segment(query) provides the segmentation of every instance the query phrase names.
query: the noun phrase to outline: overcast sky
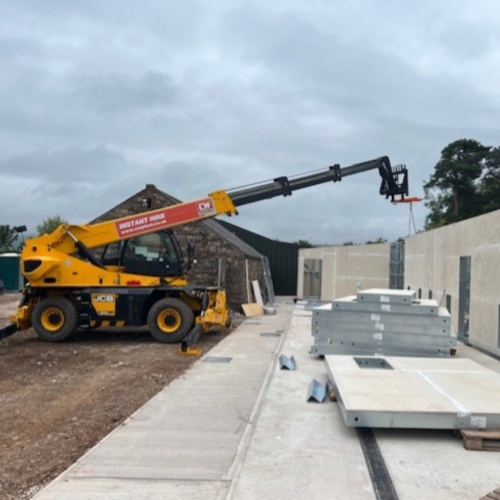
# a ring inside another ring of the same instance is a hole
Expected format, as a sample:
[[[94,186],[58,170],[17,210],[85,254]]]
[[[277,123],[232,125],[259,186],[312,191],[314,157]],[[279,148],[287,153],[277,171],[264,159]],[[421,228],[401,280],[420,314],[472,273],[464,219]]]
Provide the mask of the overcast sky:
[[[76,224],[89,221],[143,188],[148,182],[184,201],[205,196],[212,191],[328,167],[336,162],[343,166],[387,155],[393,164],[406,163],[410,171],[411,196],[423,196],[422,183],[429,178],[444,146],[455,139],[472,138],[489,145],[500,145],[500,2],[496,0],[463,0],[404,2],[393,0],[297,0],[251,1],[85,0],[0,0],[0,224],[27,225],[31,233],[42,219],[58,214]],[[374,171],[293,193],[292,197],[280,198],[242,207],[232,222],[269,237],[287,241],[307,239],[315,243],[363,242],[380,236],[391,240],[408,234],[408,206],[392,205],[378,195],[379,175]],[[414,207],[417,226],[423,228],[425,209],[422,203]]]

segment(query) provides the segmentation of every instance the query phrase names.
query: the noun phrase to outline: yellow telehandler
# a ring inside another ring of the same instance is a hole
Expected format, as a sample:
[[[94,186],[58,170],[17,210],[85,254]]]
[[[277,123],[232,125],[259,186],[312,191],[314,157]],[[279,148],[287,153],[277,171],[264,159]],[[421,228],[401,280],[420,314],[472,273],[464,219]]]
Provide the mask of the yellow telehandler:
[[[191,344],[205,331],[214,325],[225,326],[230,319],[225,289],[187,283],[178,245],[170,229],[177,226],[221,215],[237,215],[236,207],[281,195],[287,196],[296,190],[327,182],[336,182],[347,176],[378,168],[382,180],[379,193],[394,201],[395,196],[403,197],[408,194],[408,173],[404,166],[391,167],[388,156],[377,159],[343,168],[336,164],[328,169],[290,178],[280,177],[273,180],[227,191],[216,191],[203,198],[102,223],[77,225],[63,224],[52,233],[26,240],[21,256],[21,268],[26,284],[17,312],[11,319],[12,323],[0,330],[0,339],[33,326],[39,337],[47,341],[62,341],[79,328],[88,329],[100,327],[147,326],[153,337],[160,342],[175,343],[189,339]],[[101,257],[97,258],[91,250],[97,247],[106,247]],[[192,252],[188,251],[188,265],[192,258]]]

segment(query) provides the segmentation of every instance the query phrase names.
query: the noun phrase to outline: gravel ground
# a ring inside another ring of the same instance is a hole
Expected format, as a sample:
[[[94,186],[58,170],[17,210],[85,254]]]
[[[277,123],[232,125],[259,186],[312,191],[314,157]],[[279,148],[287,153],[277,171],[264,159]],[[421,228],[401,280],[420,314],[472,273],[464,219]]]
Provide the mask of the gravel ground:
[[[147,332],[106,330],[77,333],[73,339],[60,343],[48,343],[38,340],[34,331],[30,330],[16,334],[0,342],[0,461],[0,500],[21,500],[30,498],[43,486],[67,468],[84,453],[174,379],[180,376],[197,360],[198,356],[180,356],[177,352],[178,346],[156,343]],[[4,326],[17,307],[19,294],[0,295],[0,326]],[[226,329],[207,333],[200,340],[198,347],[207,352],[231,331]]]

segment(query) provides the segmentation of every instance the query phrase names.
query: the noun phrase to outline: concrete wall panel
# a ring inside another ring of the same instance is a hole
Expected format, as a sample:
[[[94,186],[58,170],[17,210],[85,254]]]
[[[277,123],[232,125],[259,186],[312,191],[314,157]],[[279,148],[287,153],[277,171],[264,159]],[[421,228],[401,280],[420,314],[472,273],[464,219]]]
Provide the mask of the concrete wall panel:
[[[451,311],[453,329],[458,330],[459,324],[460,257],[471,256],[469,331],[469,341],[473,344],[500,356],[499,341],[500,270],[500,210],[484,215],[431,231],[412,236],[406,240],[405,259],[405,286],[417,290],[422,288],[422,297],[426,298],[430,289],[434,298],[443,301],[442,305],[446,306],[446,294],[451,296]]]
[[[299,250],[299,261],[297,295],[300,298],[304,297],[304,282],[303,278],[305,258],[322,259],[322,277],[321,300],[329,300],[355,294],[357,283],[361,284],[362,288],[389,288],[390,250],[390,244],[365,245],[328,247],[322,247],[303,249]]]

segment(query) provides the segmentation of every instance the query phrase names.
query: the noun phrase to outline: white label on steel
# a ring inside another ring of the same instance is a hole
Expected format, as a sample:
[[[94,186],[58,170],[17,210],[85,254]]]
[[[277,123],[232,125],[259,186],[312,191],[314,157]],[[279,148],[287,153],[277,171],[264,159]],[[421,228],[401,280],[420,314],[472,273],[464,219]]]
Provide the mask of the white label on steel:
[[[385,327],[384,324],[380,323],[376,323],[375,325],[375,329],[382,331],[384,331]]]
[[[476,416],[472,416],[471,419],[471,427],[476,428],[486,428],[487,426],[487,417]]]
[[[382,305],[381,306],[381,310],[383,311],[390,312],[391,310],[391,306],[389,305],[384,305],[386,304]]]
[[[390,302],[390,298],[389,296],[381,295],[380,297],[380,301],[382,302],[386,302],[386,303]]]
[[[381,316],[376,314],[372,314],[371,316],[371,320],[374,321],[380,321],[381,317]]]
[[[382,341],[383,339],[383,334],[381,333],[377,333],[373,334],[373,339],[376,340]]]

